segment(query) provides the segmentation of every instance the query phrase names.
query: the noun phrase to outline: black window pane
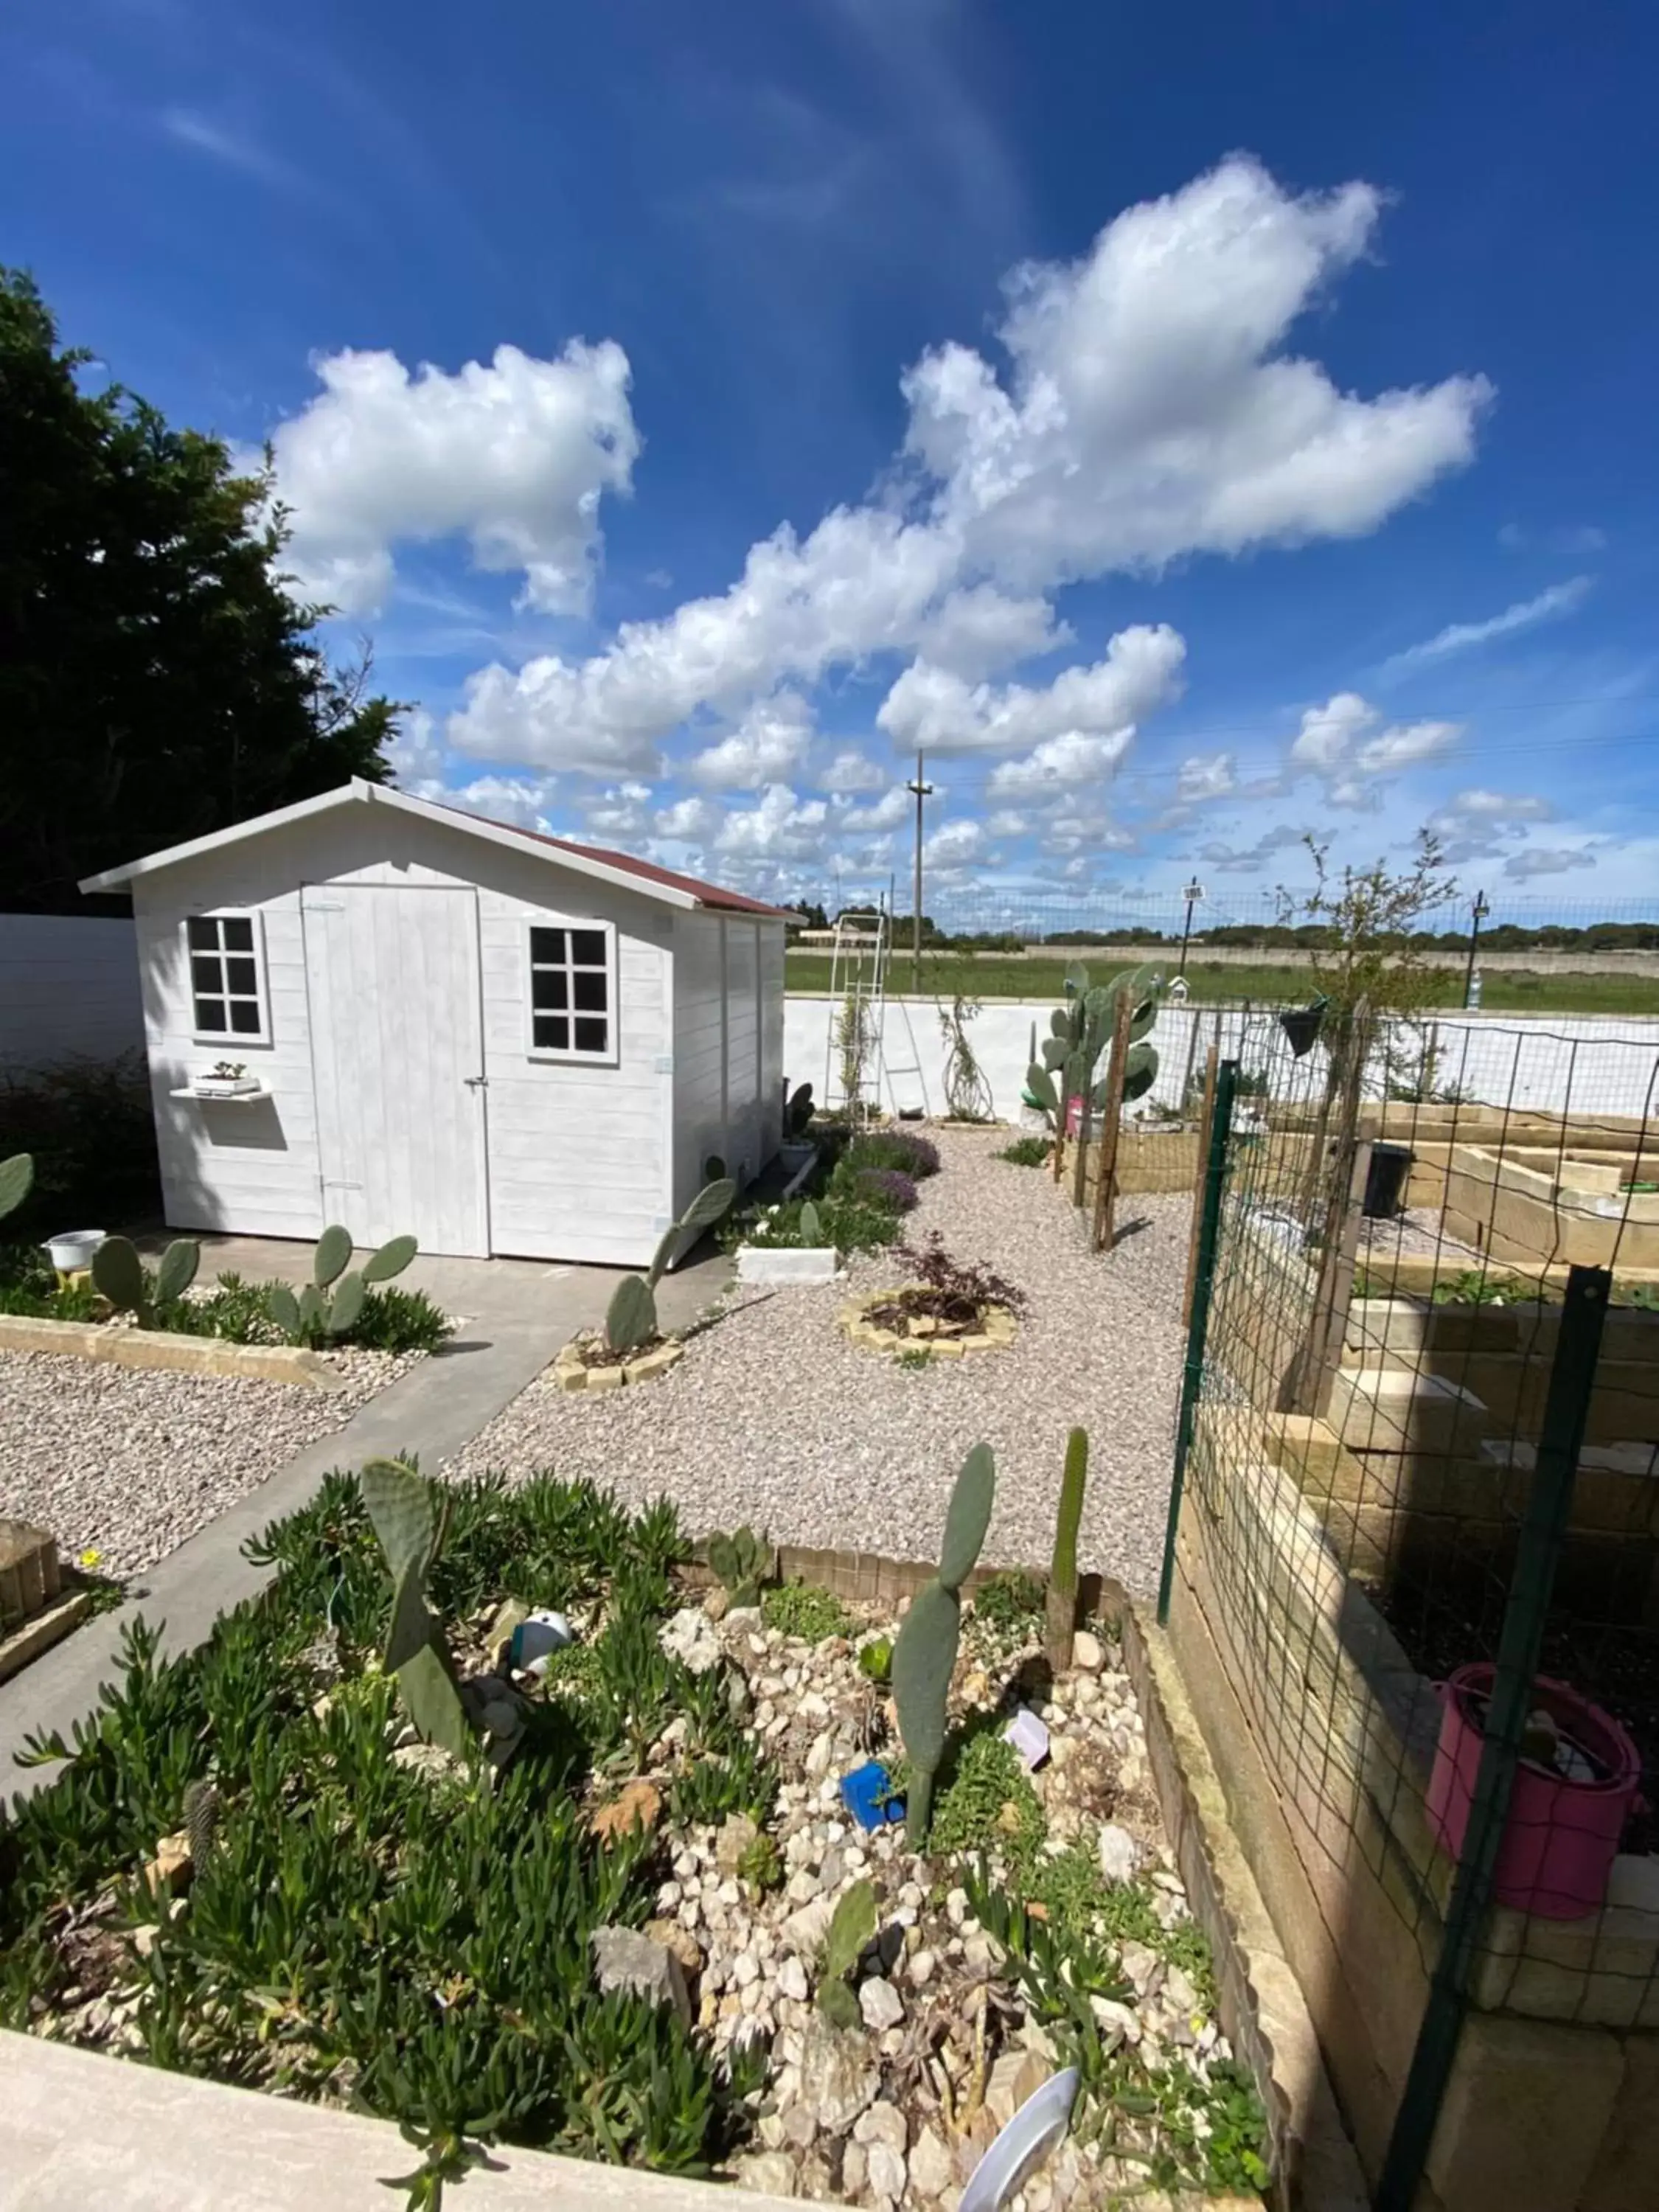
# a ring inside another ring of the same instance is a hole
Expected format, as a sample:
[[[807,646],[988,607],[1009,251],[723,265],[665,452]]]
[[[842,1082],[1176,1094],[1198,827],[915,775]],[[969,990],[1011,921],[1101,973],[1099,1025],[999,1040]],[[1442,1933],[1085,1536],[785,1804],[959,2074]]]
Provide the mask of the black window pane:
[[[532,1028],[534,1044],[539,1050],[568,1050],[569,1047],[569,1020],[565,1017],[538,1016],[534,1018]]]
[[[604,967],[605,961],[605,938],[603,931],[575,930],[571,933],[573,964],[592,967]]]
[[[602,1054],[606,1051],[608,1024],[602,1018],[580,1018],[574,1021],[575,1047],[578,1051]]]
[[[196,1029],[204,1033],[224,1033],[228,1027],[224,1001],[221,1000],[198,998],[196,1001]]]
[[[224,918],[220,924],[224,945],[228,950],[251,953],[253,949],[252,922],[251,917]]]
[[[566,957],[566,932],[562,929],[532,927],[530,933],[532,963],[562,963]]]
[[[567,1011],[568,1005],[567,973],[562,969],[532,970],[532,1009],[538,1012]]]
[[[230,1027],[234,1033],[245,1035],[257,1035],[260,1029],[259,1009],[256,1001],[236,1000],[229,1002]]]
[[[573,977],[574,1005],[580,1011],[604,1013],[607,1011],[606,976],[604,972],[576,971]]]
[[[227,987],[229,991],[246,997],[256,997],[258,993],[257,963],[251,957],[231,957],[226,960]]]
[[[191,950],[216,950],[218,944],[218,926],[212,919],[191,916],[187,921],[187,943]]]
[[[191,960],[192,988],[200,992],[220,993],[224,988],[221,963],[215,954],[193,953]]]

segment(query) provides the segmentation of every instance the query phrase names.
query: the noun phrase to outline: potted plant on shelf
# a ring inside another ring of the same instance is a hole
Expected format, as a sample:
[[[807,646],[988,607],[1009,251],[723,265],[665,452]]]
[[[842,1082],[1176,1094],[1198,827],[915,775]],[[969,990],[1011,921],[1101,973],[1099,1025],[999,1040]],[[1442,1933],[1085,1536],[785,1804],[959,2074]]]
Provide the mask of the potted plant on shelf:
[[[248,1074],[245,1063],[219,1060],[206,1073],[196,1075],[191,1088],[203,1097],[234,1097],[259,1095],[262,1088],[259,1078]]]
[[[779,1158],[792,1178],[808,1168],[817,1158],[817,1146],[806,1133],[815,1109],[811,1084],[805,1082],[789,1092],[787,1085],[784,1102],[782,1139],[779,1147]]]

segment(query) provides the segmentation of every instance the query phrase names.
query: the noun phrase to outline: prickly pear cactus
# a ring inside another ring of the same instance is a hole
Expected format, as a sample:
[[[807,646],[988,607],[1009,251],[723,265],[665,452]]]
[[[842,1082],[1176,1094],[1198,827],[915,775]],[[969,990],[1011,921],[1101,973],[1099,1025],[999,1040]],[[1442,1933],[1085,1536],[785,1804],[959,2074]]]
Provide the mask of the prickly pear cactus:
[[[354,1272],[341,1279],[328,1307],[325,1326],[331,1336],[340,1336],[352,1329],[362,1316],[368,1289],[364,1274]]]
[[[447,1520],[447,1505],[438,1489],[403,1462],[372,1459],[360,1470],[359,1483],[364,1503],[390,1570],[393,1591],[392,1625],[384,1661],[386,1670],[396,1674],[405,1709],[422,1738],[465,1759],[474,1747],[441,1629],[426,1602],[425,1579],[441,1549]]]
[[[900,1630],[892,1656],[892,1685],[901,1734],[910,1771],[907,1791],[906,1826],[910,1841],[919,1849],[925,1844],[930,1823],[933,1782],[943,1753],[946,1727],[948,1691],[960,1641],[961,1586],[976,1562],[988,1528],[994,1497],[994,1460],[989,1446],[979,1444],[970,1451],[957,1479],[948,1509],[939,1572],[915,1597]]]
[[[615,1352],[625,1353],[653,1339],[659,1333],[655,1304],[650,1285],[642,1278],[630,1275],[623,1278],[614,1292],[606,1311],[605,1334],[607,1346]]]
[[[168,1245],[158,1266],[155,1294],[157,1305],[164,1305],[183,1297],[195,1279],[200,1263],[200,1247],[194,1240],[179,1239]]]
[[[20,1153],[0,1162],[0,1217],[9,1214],[21,1206],[33,1184],[33,1167],[32,1155]]]
[[[410,1234],[390,1239],[374,1252],[362,1269],[362,1278],[366,1285],[374,1285],[390,1280],[405,1270],[416,1256],[418,1249],[417,1239]]]
[[[299,1298],[289,1285],[278,1283],[270,1286],[266,1295],[267,1311],[274,1323],[291,1341],[299,1338],[301,1326]]]
[[[349,1263],[352,1249],[352,1240],[349,1230],[337,1224],[325,1226],[318,1241],[313,1260],[313,1282],[320,1290],[326,1290],[343,1274]]]
[[[647,1285],[653,1289],[664,1273],[702,1231],[716,1224],[729,1211],[738,1192],[733,1178],[723,1176],[705,1183],[682,1215],[662,1237],[646,1275]]]
[[[107,1237],[94,1255],[90,1270],[94,1287],[116,1309],[142,1314],[147,1310],[146,1283],[143,1266],[135,1244],[122,1236]]]
[[[825,1941],[817,2001],[820,2011],[836,2027],[856,2028],[860,2018],[857,2000],[846,1980],[876,1930],[875,1892],[867,1879],[856,1883],[838,1899]]]

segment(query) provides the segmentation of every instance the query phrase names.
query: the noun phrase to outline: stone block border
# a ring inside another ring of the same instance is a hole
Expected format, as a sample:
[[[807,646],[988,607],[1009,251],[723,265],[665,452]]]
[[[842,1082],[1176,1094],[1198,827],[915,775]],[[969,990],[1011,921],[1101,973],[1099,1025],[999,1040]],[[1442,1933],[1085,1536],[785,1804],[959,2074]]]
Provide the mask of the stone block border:
[[[579,1340],[572,1340],[560,1350],[550,1370],[556,1388],[566,1392],[605,1390],[655,1380],[672,1370],[684,1357],[684,1346],[678,1339],[669,1338],[635,1358],[606,1367],[589,1367],[581,1358]]]
[[[162,1369],[230,1379],[264,1380],[336,1392],[346,1387],[344,1379],[318,1353],[300,1346],[236,1344],[215,1338],[18,1316],[0,1316],[0,1352],[33,1352],[81,1358],[127,1367]]]
[[[1018,1325],[1012,1314],[1003,1308],[993,1307],[986,1313],[981,1331],[957,1337],[935,1337],[926,1322],[917,1334],[904,1334],[880,1327],[867,1318],[869,1310],[893,1300],[902,1293],[890,1288],[875,1291],[841,1307],[836,1319],[843,1333],[854,1345],[884,1353],[927,1351],[933,1357],[952,1358],[976,1352],[1006,1349],[1014,1342]]]

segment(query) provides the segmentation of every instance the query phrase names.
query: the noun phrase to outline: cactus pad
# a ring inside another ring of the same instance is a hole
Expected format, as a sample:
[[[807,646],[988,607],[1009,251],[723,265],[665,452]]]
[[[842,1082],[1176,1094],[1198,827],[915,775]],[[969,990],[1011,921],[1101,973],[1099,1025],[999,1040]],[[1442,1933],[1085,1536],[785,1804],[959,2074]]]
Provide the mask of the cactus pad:
[[[94,1255],[90,1270],[94,1287],[118,1310],[139,1311],[146,1303],[146,1287],[143,1267],[137,1249],[129,1239],[119,1236],[106,1237]]]
[[[194,1280],[200,1263],[200,1246],[194,1240],[182,1239],[171,1243],[161,1259],[156,1275],[155,1302],[164,1305],[183,1297]]]
[[[976,1562],[988,1530],[994,1499],[995,1470],[992,1448],[981,1443],[971,1449],[957,1476],[948,1506],[937,1578],[946,1589],[957,1593]]]
[[[331,1336],[340,1336],[349,1333],[361,1318],[368,1292],[366,1279],[362,1273],[352,1272],[341,1279],[330,1304],[325,1325]]]
[[[330,1224],[324,1229],[315,1249],[313,1263],[313,1281],[319,1289],[326,1289],[342,1275],[349,1263],[353,1247],[349,1231],[339,1224]]]
[[[0,1162],[0,1217],[9,1213],[22,1203],[32,1185],[33,1175],[33,1163],[30,1154],[20,1153]]]
[[[389,1280],[404,1271],[415,1257],[418,1249],[417,1239],[410,1234],[390,1239],[374,1252],[361,1271],[364,1283],[372,1285]]]
[[[658,1322],[654,1299],[648,1284],[639,1276],[624,1276],[614,1292],[607,1310],[605,1328],[605,1341],[612,1351],[626,1353],[658,1335]]]

